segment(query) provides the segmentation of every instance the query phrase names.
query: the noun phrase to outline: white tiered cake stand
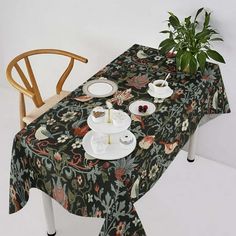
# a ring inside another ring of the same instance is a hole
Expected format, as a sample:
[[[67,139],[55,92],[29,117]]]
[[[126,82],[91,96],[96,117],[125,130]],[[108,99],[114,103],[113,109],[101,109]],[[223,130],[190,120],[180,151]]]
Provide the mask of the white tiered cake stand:
[[[98,159],[105,160],[114,160],[122,158],[130,154],[135,149],[136,145],[136,138],[132,132],[126,129],[130,128],[131,120],[128,114],[124,112],[125,118],[124,122],[122,122],[122,125],[116,126],[112,123],[108,123],[106,118],[106,122],[100,123],[95,123],[90,115],[87,120],[87,124],[92,130],[87,133],[84,137],[82,143],[83,147],[85,150],[89,155]],[[108,137],[108,146],[105,152],[97,154],[93,150],[91,143],[92,138],[95,133],[106,134]],[[121,144],[120,142],[120,138],[124,133],[129,134],[133,139],[132,143],[131,143],[124,148]],[[115,112],[115,110],[112,111]]]

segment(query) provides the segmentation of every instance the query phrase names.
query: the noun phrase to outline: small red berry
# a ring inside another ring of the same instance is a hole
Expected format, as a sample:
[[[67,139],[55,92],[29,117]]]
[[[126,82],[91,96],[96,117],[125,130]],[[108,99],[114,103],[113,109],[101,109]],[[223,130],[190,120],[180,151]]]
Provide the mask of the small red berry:
[[[142,107],[146,110],[149,108],[147,107],[149,106],[145,105]]]
[[[141,112],[143,111],[143,107],[140,105],[139,104],[138,111]]]

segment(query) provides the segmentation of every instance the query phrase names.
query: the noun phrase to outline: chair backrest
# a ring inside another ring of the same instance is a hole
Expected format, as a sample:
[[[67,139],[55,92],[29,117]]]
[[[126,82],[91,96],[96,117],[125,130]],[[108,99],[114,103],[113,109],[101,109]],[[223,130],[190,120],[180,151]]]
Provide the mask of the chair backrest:
[[[60,78],[56,86],[56,92],[58,95],[61,91],[64,83],[70,73],[72,69],[74,64],[74,60],[76,60],[80,61],[84,63],[86,63],[89,61],[85,58],[80,56],[66,51],[54,49],[37,49],[39,50],[34,50],[26,52],[21,54],[16,57],[8,64],[6,72],[7,79],[13,87],[20,91],[20,98],[23,99],[24,95],[31,97],[36,107],[40,107],[44,104],[32,69],[29,58],[31,56],[39,54],[56,54],[68,57],[70,60],[69,64]],[[22,86],[14,80],[12,74],[13,68],[15,68],[19,75],[25,87]],[[27,70],[29,79],[29,81],[21,68],[18,63],[18,62],[22,60],[24,60]]]

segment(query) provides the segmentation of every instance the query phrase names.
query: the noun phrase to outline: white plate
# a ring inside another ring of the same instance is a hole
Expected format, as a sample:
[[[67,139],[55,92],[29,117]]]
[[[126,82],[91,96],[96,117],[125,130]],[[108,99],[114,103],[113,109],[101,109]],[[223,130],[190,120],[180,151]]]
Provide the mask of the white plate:
[[[112,95],[116,92],[118,88],[116,83],[110,80],[104,79],[98,79],[94,80],[91,80],[84,84],[83,88],[83,92],[87,95],[93,97],[107,97]]]
[[[156,106],[152,103],[148,101],[140,100],[139,100],[132,102],[129,106],[129,108],[130,112],[136,115],[145,116],[149,115],[155,112],[156,108]],[[146,113],[139,112],[138,108],[141,104],[141,106],[146,105],[148,106],[148,109]]]
[[[158,94],[154,93],[150,90],[149,91],[149,88],[147,92],[149,93],[149,95],[155,98],[163,98],[163,99],[171,96],[173,92],[173,91],[169,86],[167,90],[166,88],[166,92],[162,94]]]
[[[124,121],[122,126],[114,126],[113,123],[101,122],[103,123],[96,123],[92,120],[92,116],[90,114],[87,120],[87,123],[90,128],[95,131],[99,133],[112,134],[121,132],[129,128],[131,124],[131,119],[129,115],[127,113],[123,112],[125,117],[126,117]],[[108,113],[106,109],[105,121],[109,120],[107,118],[108,115],[106,114]],[[116,112],[116,110],[112,110],[114,111],[111,111],[111,116],[112,114],[112,112]]]
[[[99,154],[95,154],[93,151],[91,144],[91,139],[93,135],[96,132],[92,131],[89,131],[84,137],[82,143],[83,147],[86,152],[86,153],[95,158],[103,160],[114,160],[122,158],[129,155],[131,153],[132,153],[136,146],[137,140],[136,142],[136,138],[132,132],[126,130],[125,132],[130,132],[130,134],[133,138],[133,142],[130,144],[128,148],[122,148],[122,146],[120,144],[119,139],[121,135],[121,133],[119,134],[113,134],[111,137],[111,141],[112,143],[108,145],[108,146],[105,153]]]

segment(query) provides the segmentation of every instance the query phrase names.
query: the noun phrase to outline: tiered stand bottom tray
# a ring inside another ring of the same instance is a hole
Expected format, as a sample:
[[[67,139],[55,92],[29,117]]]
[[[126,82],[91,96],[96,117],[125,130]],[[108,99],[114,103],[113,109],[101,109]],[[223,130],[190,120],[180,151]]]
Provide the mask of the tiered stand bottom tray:
[[[124,148],[120,143],[119,139],[122,134],[122,131],[121,133],[113,134],[111,136],[111,144],[109,144],[107,148],[105,153],[100,153],[98,154],[94,153],[91,145],[91,141],[92,137],[95,132],[91,130],[84,136],[83,141],[83,146],[85,150],[89,155],[94,157],[98,159],[105,160],[114,160],[122,158],[129,155],[135,149],[136,145],[136,139],[133,133],[129,131],[124,131],[125,133],[129,132],[131,136],[132,134],[133,140],[133,142],[126,147]]]

